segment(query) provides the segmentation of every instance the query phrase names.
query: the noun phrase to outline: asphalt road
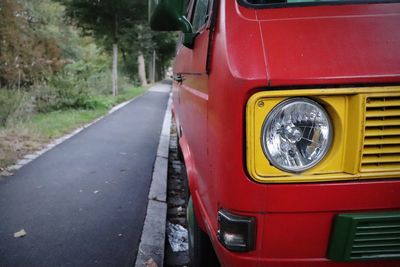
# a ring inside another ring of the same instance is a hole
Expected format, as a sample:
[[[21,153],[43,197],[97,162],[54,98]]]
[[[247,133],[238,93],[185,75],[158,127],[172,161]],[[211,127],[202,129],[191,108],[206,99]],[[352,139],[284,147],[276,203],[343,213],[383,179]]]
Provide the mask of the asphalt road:
[[[169,85],[162,85],[139,97],[126,106],[81,132],[18,170],[14,176],[0,179],[0,267],[30,266],[34,267],[59,266],[133,266],[140,238],[147,206],[147,198],[151,181],[152,173],[165,110],[167,105]],[[15,238],[14,233],[22,229],[28,233],[25,237]]]

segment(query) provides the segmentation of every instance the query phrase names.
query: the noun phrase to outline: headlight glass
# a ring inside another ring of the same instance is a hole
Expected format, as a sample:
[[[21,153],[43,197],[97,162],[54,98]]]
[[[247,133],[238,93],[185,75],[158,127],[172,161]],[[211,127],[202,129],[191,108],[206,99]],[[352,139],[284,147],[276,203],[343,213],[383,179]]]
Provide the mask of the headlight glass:
[[[323,159],[330,147],[333,133],[331,122],[327,112],[316,102],[307,98],[292,98],[279,103],[267,116],[263,124],[261,141],[264,152],[272,165],[282,170],[292,172],[302,172],[314,166]]]

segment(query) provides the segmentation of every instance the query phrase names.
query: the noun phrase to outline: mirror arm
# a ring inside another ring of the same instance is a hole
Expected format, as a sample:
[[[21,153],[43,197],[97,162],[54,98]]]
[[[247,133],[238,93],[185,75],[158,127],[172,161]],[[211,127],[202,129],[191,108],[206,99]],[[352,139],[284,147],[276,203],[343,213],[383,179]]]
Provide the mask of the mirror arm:
[[[183,45],[189,48],[189,49],[193,49],[196,36],[199,34],[197,32],[193,34],[193,28],[189,20],[184,16],[183,5],[185,0],[149,0],[149,18],[150,25],[153,30],[167,31],[180,30],[183,34]]]
[[[189,22],[185,16],[181,16],[178,18],[180,30],[184,33],[192,33],[193,31],[191,23]]]
[[[194,45],[194,41],[198,33],[193,33],[193,29],[191,24],[185,16],[182,16],[178,18],[180,29],[183,33],[183,45],[191,49],[193,49]]]

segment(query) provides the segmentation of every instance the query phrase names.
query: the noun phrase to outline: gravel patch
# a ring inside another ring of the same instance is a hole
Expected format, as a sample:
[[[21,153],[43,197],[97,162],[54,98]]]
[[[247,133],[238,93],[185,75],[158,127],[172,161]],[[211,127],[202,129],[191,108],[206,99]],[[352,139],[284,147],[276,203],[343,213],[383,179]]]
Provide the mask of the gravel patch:
[[[186,217],[186,212],[188,196],[188,190],[185,173],[186,173],[185,166],[178,156],[177,135],[175,122],[173,122],[171,126],[171,132],[169,150],[168,172],[167,187],[167,203],[168,207],[167,212],[167,224],[179,225],[187,230]],[[166,242],[165,257],[164,267],[183,267],[188,265],[189,261],[189,255],[188,250],[174,252],[170,242]],[[185,242],[187,237],[181,238],[182,246],[183,248]]]

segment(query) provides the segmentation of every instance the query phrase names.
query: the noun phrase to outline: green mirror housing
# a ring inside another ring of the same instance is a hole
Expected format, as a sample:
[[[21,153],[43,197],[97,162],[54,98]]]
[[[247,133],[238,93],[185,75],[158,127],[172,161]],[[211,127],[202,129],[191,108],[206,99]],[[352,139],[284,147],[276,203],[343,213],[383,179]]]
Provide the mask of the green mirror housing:
[[[192,33],[192,27],[190,23],[184,15],[185,11],[185,0],[149,0],[149,20],[151,29],[158,31],[174,31],[179,30],[185,33]]]
[[[187,0],[149,0],[149,20],[150,26],[152,30],[161,31],[181,31],[184,33],[183,40],[184,45],[189,48],[193,48],[194,43],[197,33],[193,33],[192,25],[185,16],[185,12]]]

